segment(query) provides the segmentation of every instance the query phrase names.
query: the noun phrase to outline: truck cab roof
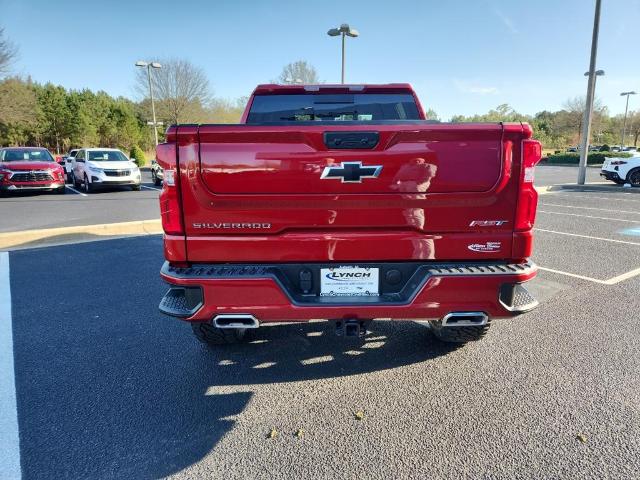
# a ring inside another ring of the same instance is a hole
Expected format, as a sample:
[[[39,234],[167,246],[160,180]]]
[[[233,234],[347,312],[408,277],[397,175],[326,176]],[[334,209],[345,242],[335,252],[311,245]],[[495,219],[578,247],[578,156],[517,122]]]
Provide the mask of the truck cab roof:
[[[298,94],[310,92],[353,93],[396,93],[400,92],[407,93],[415,93],[410,83],[390,83],[388,84],[260,84],[254,90],[253,95],[284,94],[290,93],[294,94]]]

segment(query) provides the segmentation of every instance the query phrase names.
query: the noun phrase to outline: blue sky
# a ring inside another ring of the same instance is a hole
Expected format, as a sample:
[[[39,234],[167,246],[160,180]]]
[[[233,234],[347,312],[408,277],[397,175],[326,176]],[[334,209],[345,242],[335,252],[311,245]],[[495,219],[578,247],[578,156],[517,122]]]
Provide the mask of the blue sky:
[[[584,95],[595,0],[499,0],[289,1],[143,1],[0,0],[0,23],[21,51],[15,70],[42,82],[50,81],[73,89],[89,88],[134,98],[134,61],[162,57],[183,57],[206,69],[215,96],[231,98],[249,94],[255,85],[276,78],[284,64],[304,58],[316,67],[323,81],[338,82],[340,73],[340,40],[326,36],[326,30],[346,21],[361,32],[361,37],[347,40],[347,82],[358,83],[412,82],[425,106],[435,109],[445,120],[454,114],[482,113],[504,102],[525,113],[559,109],[568,97]],[[603,0],[598,65],[607,75],[598,79],[597,96],[616,114],[625,108],[620,91],[640,89],[640,0]],[[631,98],[631,109],[640,109],[640,95]]]

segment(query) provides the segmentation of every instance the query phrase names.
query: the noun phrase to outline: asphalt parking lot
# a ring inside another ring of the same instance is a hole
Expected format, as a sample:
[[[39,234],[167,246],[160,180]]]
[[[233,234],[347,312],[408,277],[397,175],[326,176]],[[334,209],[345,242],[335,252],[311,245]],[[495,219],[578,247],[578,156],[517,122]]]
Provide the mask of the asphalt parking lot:
[[[569,166],[547,165],[541,165],[536,168],[535,182],[537,186],[545,186],[569,183],[576,183],[578,176],[578,166]],[[614,185],[614,182],[608,182],[599,176],[600,167],[589,166],[586,171],[586,182],[606,182],[607,185]]]
[[[160,188],[154,185],[149,171],[143,169],[141,191],[131,191],[130,187],[114,187],[87,194],[75,189],[71,184],[67,184],[67,191],[65,195],[58,195],[54,193],[27,193],[13,194],[0,199],[0,233],[14,231],[109,223],[151,219],[159,217],[158,203],[157,199]]]
[[[156,306],[165,289],[157,274],[163,258],[161,236],[109,240],[1,253],[9,258],[10,272],[0,272],[0,286],[10,283],[13,331],[0,331],[0,353],[12,339],[17,405],[15,444],[7,445],[0,454],[0,463],[19,460],[24,478],[310,478],[638,478],[640,466],[640,332],[638,311],[640,282],[640,195],[621,190],[614,192],[553,191],[540,196],[534,259],[542,269],[531,287],[542,303],[535,311],[511,320],[495,322],[484,340],[454,350],[435,341],[424,324],[378,322],[362,343],[334,336],[329,323],[272,326],[260,329],[249,344],[212,350],[197,344],[186,324],[160,316]],[[146,195],[142,192],[117,192],[121,195]],[[0,415],[0,427],[12,424]],[[275,438],[266,438],[273,428],[279,432]],[[361,421],[353,413],[363,411]]]

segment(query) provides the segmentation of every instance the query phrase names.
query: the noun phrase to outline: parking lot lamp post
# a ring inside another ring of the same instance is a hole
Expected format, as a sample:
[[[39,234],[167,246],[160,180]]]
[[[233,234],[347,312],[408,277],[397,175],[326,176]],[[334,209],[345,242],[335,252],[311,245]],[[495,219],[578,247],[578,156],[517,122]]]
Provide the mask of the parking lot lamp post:
[[[355,37],[359,37],[359,32],[355,29],[351,28],[348,24],[343,24],[338,28],[334,28],[330,29],[327,33],[328,35],[333,37],[337,36],[341,36],[342,48],[341,59],[342,57],[341,78],[341,83],[344,84],[345,82],[345,36]]]
[[[593,29],[590,59],[590,64],[588,74],[589,79],[588,81],[586,105],[584,116],[579,166],[578,177],[578,184],[584,185],[586,177],[586,171],[590,131],[596,80],[596,62],[601,6],[601,0],[596,0]]]
[[[634,91],[631,91],[627,92],[623,92],[619,95],[624,96],[626,96],[626,104],[623,125],[622,134],[621,145],[621,149],[625,148],[624,147],[625,140],[626,126],[628,110],[629,98],[630,95],[634,95],[637,93]]]
[[[151,77],[151,68],[155,68],[159,69],[163,66],[157,62],[151,62],[139,61],[134,64],[138,67],[147,67],[147,76],[148,80],[149,92],[151,102],[152,112],[153,127],[155,144],[157,147],[158,143],[157,124],[156,119],[155,106],[152,86]]]

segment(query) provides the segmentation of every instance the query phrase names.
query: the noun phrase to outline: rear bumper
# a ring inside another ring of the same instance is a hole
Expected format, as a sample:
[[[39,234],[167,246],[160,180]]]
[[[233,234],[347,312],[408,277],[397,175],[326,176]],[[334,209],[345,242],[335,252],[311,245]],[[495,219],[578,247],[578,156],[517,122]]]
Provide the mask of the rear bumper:
[[[614,181],[618,180],[622,180],[619,175],[618,172],[614,171],[605,170],[601,170],[600,175],[601,176],[608,180]]]
[[[494,262],[467,262],[455,263],[417,262],[368,264],[381,269],[381,279],[389,269],[404,268],[405,281],[395,288],[381,286],[381,297],[322,297],[314,293],[313,286],[305,291],[306,285],[298,284],[297,279],[307,278],[298,272],[309,269],[314,277],[322,264],[239,265],[219,264],[199,264],[186,268],[176,268],[165,262],[161,271],[162,278],[172,286],[161,302],[160,309],[165,314],[191,321],[211,321],[216,315],[233,313],[254,315],[261,323],[304,321],[315,319],[363,319],[426,320],[439,319],[451,312],[484,312],[492,318],[510,317],[534,309],[538,304],[521,284],[534,278],[538,268],[531,262],[518,264]]]

